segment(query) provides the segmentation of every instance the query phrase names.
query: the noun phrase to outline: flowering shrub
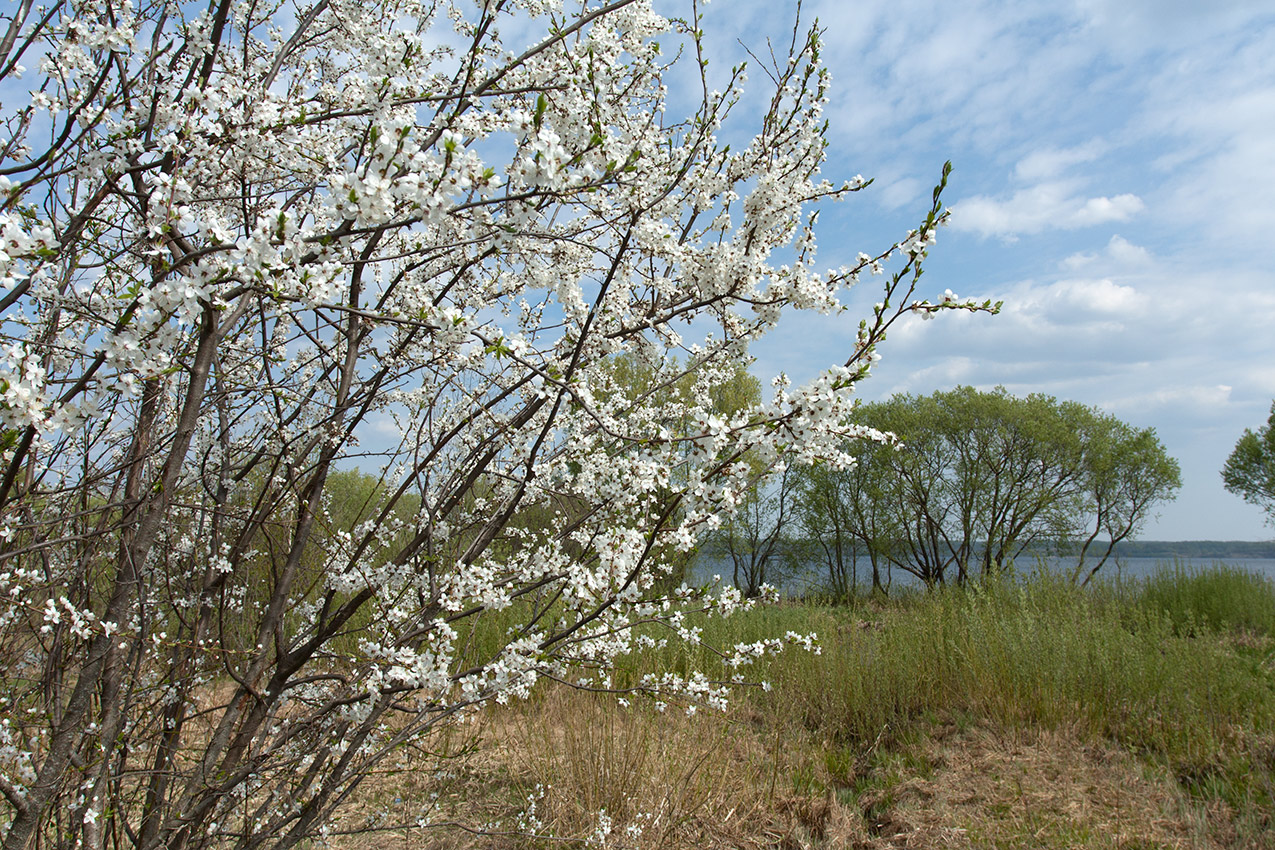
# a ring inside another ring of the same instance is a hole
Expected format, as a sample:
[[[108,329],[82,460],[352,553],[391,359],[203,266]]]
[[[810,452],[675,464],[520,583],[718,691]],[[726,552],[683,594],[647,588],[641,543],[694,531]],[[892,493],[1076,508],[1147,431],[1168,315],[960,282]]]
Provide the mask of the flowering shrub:
[[[762,468],[819,461],[847,465],[846,437],[882,438],[848,423],[854,384],[866,376],[887,328],[905,312],[994,306],[915,297],[921,260],[945,216],[938,195],[921,225],[897,244],[836,271],[816,268],[813,206],[864,186],[823,180],[825,79],[813,30],[767,69],[774,91],[750,141],[733,149],[718,137],[746,79],[739,67],[713,92],[705,60],[691,70],[703,89],[686,118],[669,118],[664,81],[676,55],[702,57],[700,18],[662,19],[646,0],[563,5],[552,0],[324,0],[270,3],[62,0],[39,8],[24,0],[11,8],[0,50],[4,86],[31,85],[30,106],[4,106],[0,159],[0,600],[0,822],[6,847],[289,847],[318,835],[360,780],[423,735],[488,702],[522,696],[540,676],[608,688],[607,667],[653,631],[695,640],[684,614],[740,606],[733,592],[657,591],[667,553],[688,550],[738,504]],[[790,310],[836,311],[847,287],[896,258],[881,300],[842,359],[807,387],[776,386],[772,396],[723,418],[711,406],[711,388],[734,375],[747,348]],[[701,673],[649,678],[625,690],[720,707],[728,684]],[[620,355],[642,365],[653,392],[625,396],[610,365]],[[354,467],[380,470],[373,487],[337,487]],[[774,644],[724,649],[730,672]],[[542,33],[530,46],[502,41],[497,25]],[[476,640],[481,626],[503,616],[495,642]],[[660,393],[691,372],[691,393]]]

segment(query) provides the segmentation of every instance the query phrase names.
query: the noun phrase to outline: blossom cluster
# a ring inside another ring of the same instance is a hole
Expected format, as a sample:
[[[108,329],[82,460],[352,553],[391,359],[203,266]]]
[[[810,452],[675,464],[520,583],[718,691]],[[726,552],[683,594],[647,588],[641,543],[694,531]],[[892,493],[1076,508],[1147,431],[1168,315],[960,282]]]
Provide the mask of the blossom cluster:
[[[735,590],[682,584],[688,554],[768,477],[794,464],[853,464],[847,441],[891,439],[854,423],[854,386],[870,374],[887,329],[904,315],[993,306],[917,294],[920,265],[945,217],[938,197],[920,225],[896,243],[834,270],[818,265],[817,210],[869,184],[825,179],[824,111],[830,95],[816,30],[766,70],[774,92],[752,125],[738,114],[747,72],[706,70],[703,97],[684,117],[672,116],[667,86],[677,55],[698,55],[704,37],[694,17],[664,18],[649,0],[596,3],[400,0],[185,4],[63,0],[42,13],[20,12],[0,68],[39,62],[31,104],[0,113],[13,137],[0,146],[0,725],[0,822],[12,846],[101,847],[128,834],[141,846],[297,845],[318,836],[357,783],[415,742],[491,703],[525,697],[541,679],[720,710],[749,663],[786,645],[818,649],[810,635],[720,649],[721,669],[613,682],[617,659],[665,641],[702,642],[697,616],[727,615],[753,603]],[[840,313],[847,289],[880,272],[884,297],[839,360],[804,387],[779,380],[768,398],[725,404],[720,391],[747,363],[749,346],[794,310]],[[502,30],[543,33],[531,46],[501,39]]]

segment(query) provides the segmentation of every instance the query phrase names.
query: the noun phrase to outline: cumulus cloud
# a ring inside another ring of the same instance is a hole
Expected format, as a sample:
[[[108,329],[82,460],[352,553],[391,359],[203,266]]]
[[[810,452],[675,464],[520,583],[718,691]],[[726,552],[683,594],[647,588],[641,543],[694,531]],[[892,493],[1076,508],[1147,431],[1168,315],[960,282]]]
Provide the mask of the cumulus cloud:
[[[1026,234],[1035,234],[1054,229],[1072,230],[1109,222],[1125,222],[1146,208],[1141,198],[1132,193],[1087,198],[1075,193],[1072,181],[1050,181],[1016,191],[1009,199],[999,200],[981,194],[953,204],[952,226],[954,230],[974,232],[983,237],[994,236],[1010,239]]]
[[[1127,268],[1145,267],[1151,264],[1153,260],[1150,252],[1144,247],[1132,244],[1118,235],[1113,235],[1107,246],[1107,255],[1115,262]]]
[[[1141,305],[1142,299],[1136,289],[1131,286],[1118,284],[1109,279],[1104,278],[1095,280],[1062,280],[1044,289],[1042,295],[1044,301],[1064,304],[1074,310],[1085,312],[1108,313],[1126,313],[1136,309]]]
[[[1082,207],[1062,217],[1065,228],[1084,227],[1111,221],[1124,221],[1143,210],[1146,206],[1137,195],[1126,193],[1109,198],[1105,197],[1089,198]]]
[[[1133,244],[1117,234],[1112,236],[1102,253],[1090,252],[1078,252],[1068,256],[1061,263],[1062,267],[1069,270],[1081,270],[1100,264],[1105,267],[1121,270],[1133,270],[1147,268],[1155,262],[1150,251],[1142,246]]]

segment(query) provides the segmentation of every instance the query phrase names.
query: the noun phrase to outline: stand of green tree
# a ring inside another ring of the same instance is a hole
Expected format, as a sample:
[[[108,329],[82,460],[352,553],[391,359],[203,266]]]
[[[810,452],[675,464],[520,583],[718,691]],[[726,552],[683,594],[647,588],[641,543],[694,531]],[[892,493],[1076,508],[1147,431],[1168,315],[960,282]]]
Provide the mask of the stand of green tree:
[[[1117,546],[1136,535],[1157,504],[1173,498],[1181,484],[1179,468],[1151,429],[1137,429],[1095,408],[1042,395],[1016,398],[1002,389],[987,392],[961,387],[924,397],[905,395],[859,407],[859,425],[895,435],[893,443],[865,443],[856,466],[845,469],[822,466],[789,471],[771,489],[755,493],[713,543],[735,563],[735,583],[748,595],[781,577],[786,564],[820,562],[825,572],[823,584],[833,596],[851,593],[857,560],[867,559],[874,587],[880,588],[885,567],[907,571],[930,587],[991,574],[1022,557],[1047,551],[1074,559],[1069,578],[1084,585],[1114,556]]]

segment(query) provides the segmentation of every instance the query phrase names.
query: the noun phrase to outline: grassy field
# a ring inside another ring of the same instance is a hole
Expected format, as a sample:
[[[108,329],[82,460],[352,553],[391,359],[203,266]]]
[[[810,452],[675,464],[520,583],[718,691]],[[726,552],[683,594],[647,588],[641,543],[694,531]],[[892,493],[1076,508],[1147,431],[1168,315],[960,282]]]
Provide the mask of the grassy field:
[[[450,758],[431,758],[366,783],[345,828],[432,820],[434,825],[393,828],[333,842],[342,847],[460,848],[464,847],[801,848],[969,847],[1040,848],[1275,848],[1275,585],[1237,570],[1221,566],[1196,573],[1167,567],[1148,581],[1078,590],[1044,574],[975,589],[920,593],[835,607],[787,603],[704,624],[706,645],[727,645],[793,631],[820,635],[820,655],[791,649],[749,674],[771,686],[742,691],[726,714],[651,704],[545,686],[526,702],[492,710],[436,749]],[[644,671],[712,669],[715,656],[704,648],[673,647],[651,652],[614,673],[617,684]]]

